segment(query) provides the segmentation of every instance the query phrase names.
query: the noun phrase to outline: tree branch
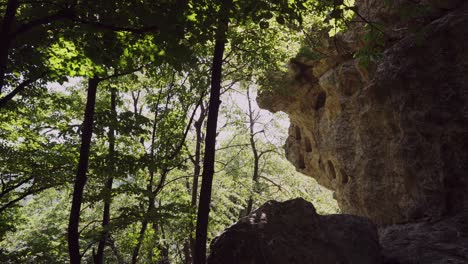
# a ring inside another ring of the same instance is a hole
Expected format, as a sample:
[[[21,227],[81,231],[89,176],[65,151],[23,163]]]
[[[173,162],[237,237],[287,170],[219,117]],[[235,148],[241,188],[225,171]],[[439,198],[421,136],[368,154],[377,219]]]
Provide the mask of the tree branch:
[[[12,34],[17,35],[22,34],[34,28],[35,27],[47,24],[63,19],[69,20],[76,23],[84,25],[88,25],[93,27],[97,29],[102,29],[114,31],[124,31],[139,34],[154,32],[159,32],[159,26],[149,26],[138,28],[129,27],[103,23],[98,21],[93,21],[78,17],[72,9],[67,8],[49,16],[37,19],[24,24],[19,27],[17,31]]]
[[[25,33],[33,28],[41,25],[48,24],[61,19],[65,19],[68,18],[74,15],[68,10],[62,10],[52,15],[34,20],[27,23],[21,25],[16,31],[11,34],[14,36],[19,35]]]
[[[3,188],[1,192],[0,193],[0,198],[24,184],[28,182],[34,178],[33,176],[30,176],[20,181],[12,186]],[[6,183],[7,185],[9,184],[7,183]]]
[[[0,208],[0,213],[1,213],[8,208],[17,202],[21,200],[30,195],[35,194],[52,187],[53,186],[46,186],[36,189],[32,189],[22,194],[18,197],[12,200],[6,204],[1,207]]]
[[[259,178],[263,179],[271,183],[277,187],[280,191],[283,191],[282,185],[281,187],[280,185],[276,183],[272,180],[264,176],[259,176]]]
[[[2,98],[0,100],[0,108],[2,108],[14,97],[28,86],[34,82],[38,80],[39,79],[31,80],[33,79],[29,79],[24,81],[20,84],[12,91],[8,94]]]

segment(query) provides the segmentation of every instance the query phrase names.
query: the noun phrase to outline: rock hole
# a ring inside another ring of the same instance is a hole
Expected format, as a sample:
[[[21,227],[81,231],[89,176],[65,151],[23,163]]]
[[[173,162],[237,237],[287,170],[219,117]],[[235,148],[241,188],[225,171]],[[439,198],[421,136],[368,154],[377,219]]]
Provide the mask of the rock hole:
[[[324,106],[326,102],[326,93],[322,91],[323,92],[320,92],[317,96],[315,104],[315,110],[319,110],[320,108],[324,107]]]
[[[330,160],[326,163],[328,164],[328,168],[330,176],[334,179],[336,179],[336,172],[333,164]]]
[[[306,137],[305,140],[305,148],[306,152],[312,152],[312,148],[309,138]]]
[[[340,170],[341,178],[341,183],[343,184],[347,184],[349,180],[349,178],[345,171],[342,169]]]
[[[295,134],[296,140],[301,140],[301,133],[300,128],[296,126],[295,129]]]
[[[299,156],[298,165],[299,169],[304,169],[306,168],[305,163],[304,155],[301,153]]]
[[[325,169],[323,163],[321,159],[319,159],[318,164],[321,171],[325,171]]]

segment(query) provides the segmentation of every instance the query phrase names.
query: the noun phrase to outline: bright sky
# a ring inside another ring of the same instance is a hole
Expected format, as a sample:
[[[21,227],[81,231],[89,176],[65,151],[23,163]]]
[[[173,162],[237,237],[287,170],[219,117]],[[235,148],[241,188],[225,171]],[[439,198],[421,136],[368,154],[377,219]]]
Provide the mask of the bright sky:
[[[253,111],[258,117],[257,123],[255,126],[255,131],[259,131],[264,130],[263,136],[272,143],[278,146],[283,146],[285,142],[290,123],[287,114],[280,112],[274,114],[266,110],[261,109],[258,105],[256,100],[257,94],[257,87],[251,87],[251,102]],[[227,121],[226,112],[237,110],[242,112],[246,121],[248,120],[248,105],[247,92],[241,89],[236,85],[233,89],[223,94],[221,99],[222,103],[221,107],[222,111],[219,116],[218,124],[218,128],[222,127]],[[77,77],[72,77],[62,85],[58,83],[49,83],[48,88],[53,91],[66,91],[67,88],[75,86],[84,79]],[[218,137],[218,142],[230,137],[233,132],[226,129],[221,131]],[[250,124],[245,123],[246,127]]]
[[[258,116],[258,123],[255,127],[255,132],[264,130],[264,135],[268,141],[278,146],[284,145],[290,123],[287,114],[281,112],[274,114],[266,110],[261,109],[258,105],[256,100],[257,94],[257,88],[251,88],[251,101],[252,108],[256,116]],[[248,119],[248,103],[247,92],[239,89],[236,89],[224,94],[221,99],[222,103],[221,107],[225,109],[231,109],[231,110],[237,106],[244,114],[247,121]],[[226,117],[220,114],[220,119],[217,125],[222,126],[226,121]],[[223,135],[221,133],[220,138],[222,139]],[[247,127],[250,124],[246,123]]]

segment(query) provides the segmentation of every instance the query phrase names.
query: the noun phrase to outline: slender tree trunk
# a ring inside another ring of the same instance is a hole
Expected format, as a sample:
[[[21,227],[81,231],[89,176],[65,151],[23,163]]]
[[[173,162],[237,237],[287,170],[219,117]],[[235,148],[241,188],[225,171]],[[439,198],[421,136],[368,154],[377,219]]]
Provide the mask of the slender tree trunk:
[[[200,161],[201,163],[201,147],[203,139],[203,133],[202,131],[204,120],[206,116],[206,110],[202,103],[200,109],[201,109],[199,118],[194,124],[196,132],[196,142],[194,160],[194,174],[192,191],[191,196],[191,204],[192,208],[196,209],[197,202],[198,186],[198,182],[201,170]]]
[[[132,256],[132,264],[136,264],[138,259],[139,252],[145,235],[149,220],[149,218],[153,212],[155,207],[154,202],[155,204],[155,195],[153,195],[153,186],[155,173],[154,164],[154,146],[156,138],[156,134],[158,119],[158,114],[159,114],[158,110],[160,102],[161,96],[161,91],[158,95],[157,103],[155,107],[154,120],[152,130],[151,142],[150,153],[149,152],[150,157],[149,172],[150,178],[147,187],[147,191],[150,195],[149,199],[149,203],[147,212],[143,220],[139,235],[137,244],[134,248]],[[134,107],[134,111],[137,111],[136,101],[135,100]]]
[[[191,264],[192,262],[192,252],[193,252],[190,247],[193,237],[194,236],[190,235],[189,240],[184,243],[183,251],[184,255],[184,263],[187,264]]]
[[[11,36],[10,36],[12,25],[15,19],[16,13],[19,6],[19,0],[8,0],[6,9],[5,13],[0,30],[0,89],[0,94],[4,85],[5,76],[6,72],[6,68],[8,63],[8,56],[11,43]]]
[[[245,216],[250,214],[252,210],[253,206],[253,200],[254,202],[253,196],[253,192],[257,191],[256,190],[256,187],[258,183],[258,172],[259,160],[256,156],[254,159],[254,170],[252,180],[252,184],[253,184],[251,192],[252,192],[249,197],[248,204],[247,202],[247,207],[245,212]]]
[[[212,67],[211,86],[207,125],[207,131],[205,141],[205,147],[201,188],[199,205],[197,217],[196,238],[194,260],[194,264],[206,264],[206,249],[208,225],[211,198],[212,184],[214,173],[215,151],[217,123],[220,103],[220,95],[222,76],[222,66],[229,20],[229,11],[233,0],[223,0],[219,16],[219,24],[217,30]]]
[[[124,264],[127,262],[125,262],[123,257],[120,253],[115,245],[115,241],[113,240],[111,236],[109,236],[109,245],[114,254],[115,258],[116,256],[117,262],[119,264]]]
[[[250,93],[250,87],[248,87],[247,93],[249,117],[249,124],[250,140],[250,144],[251,148],[254,158],[254,166],[252,178],[252,188],[250,196],[248,202],[245,214],[246,215],[250,214],[252,210],[253,204],[253,194],[256,190],[256,187],[258,183],[259,177],[259,161],[260,159],[255,140],[255,133],[254,129],[256,121],[254,115],[254,111],[252,107]]]
[[[160,253],[160,258],[154,263],[157,264],[170,264],[169,257],[169,250],[167,246],[164,242],[163,243],[159,243],[159,234],[160,234],[163,241],[165,240],[166,239],[165,234],[162,223],[158,224],[157,222],[153,222],[152,227],[154,231],[154,236],[153,240],[157,243],[157,247]],[[149,260],[150,261],[152,261],[153,254],[150,251]]]
[[[153,237],[152,242],[153,240],[155,244],[156,243],[159,241],[158,234],[159,233],[158,224],[155,222],[153,222],[151,226],[152,226],[153,232]],[[148,254],[147,258],[149,262],[152,262],[154,255],[154,247],[152,244],[149,250],[148,249]],[[156,245],[159,246],[159,245],[160,244]]]
[[[167,246],[163,243],[158,243],[158,248],[161,254],[161,258],[155,263],[157,264],[170,264],[169,259],[169,250]],[[159,228],[157,228],[158,225],[155,223],[154,222],[153,227],[157,227],[155,228],[155,235],[157,230],[159,234],[160,232],[163,239],[163,242],[166,238],[163,226],[161,223]]]
[[[156,198],[157,194],[161,191],[162,187],[164,184],[168,171],[163,171],[161,174],[161,178],[159,183],[155,190],[156,191],[152,191],[153,187],[154,171],[151,171],[150,182],[147,187],[147,191],[150,193],[148,210],[147,211],[145,217],[142,222],[142,226],[140,230],[138,241],[133,251],[132,258],[132,264],[137,264],[138,257],[144,237],[150,221],[153,221],[154,213],[156,208],[155,206]]]
[[[193,161],[194,165],[194,171],[192,187],[191,192],[191,207],[195,212],[197,205],[198,189],[199,175],[200,177],[201,168],[200,164],[201,160],[201,150],[203,139],[203,132],[202,130],[205,118],[206,118],[206,111],[203,101],[200,105],[200,115],[198,119],[194,124],[196,136],[196,143],[194,157]],[[193,236],[193,232],[195,228],[190,221],[190,231],[189,235],[188,242],[184,247],[185,255],[185,264],[193,264],[193,254],[195,251],[195,241]]]
[[[111,114],[112,122],[109,127],[108,138],[109,142],[108,165],[108,170],[109,175],[104,189],[104,204],[102,225],[103,231],[101,239],[99,242],[97,252],[94,259],[96,264],[104,264],[104,252],[105,246],[109,236],[110,213],[110,209],[112,197],[112,187],[114,178],[115,154],[115,131],[114,127],[117,122],[116,102],[117,92],[115,88],[111,88]]]
[[[138,241],[133,251],[132,258],[132,264],[136,264],[138,259],[139,252],[149,223],[155,219],[153,219],[156,206],[155,208],[156,197],[159,192],[164,184],[168,171],[163,171],[160,181],[154,192],[152,191],[153,187],[154,171],[151,171],[150,182],[147,187],[147,191],[150,193],[148,210],[147,211],[145,217],[142,222],[142,226],[140,230]]]
[[[154,198],[150,197],[148,210],[145,217],[142,222],[142,224],[139,235],[137,244],[133,251],[131,264],[136,264],[138,259],[139,252],[146,232],[149,220],[149,218],[154,211],[155,208],[154,203],[155,202]]]
[[[77,264],[81,262],[79,242],[79,227],[80,213],[84,188],[86,184],[91,141],[92,135],[94,116],[95,105],[97,88],[99,83],[99,78],[90,78],[88,84],[87,99],[82,130],[82,138],[79,161],[74,185],[74,189],[68,227],[68,244],[70,260],[70,264]]]

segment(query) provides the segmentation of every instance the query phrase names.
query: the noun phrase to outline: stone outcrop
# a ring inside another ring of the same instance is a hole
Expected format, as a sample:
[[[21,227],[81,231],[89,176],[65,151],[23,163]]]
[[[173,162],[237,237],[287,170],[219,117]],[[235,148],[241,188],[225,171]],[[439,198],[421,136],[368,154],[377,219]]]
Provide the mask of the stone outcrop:
[[[370,1],[357,1],[360,12],[371,21],[377,21],[389,26],[385,29],[385,46],[379,58],[365,68],[354,58],[357,51],[364,46],[362,42],[364,31],[362,26],[356,25],[347,32],[332,38],[325,38],[317,49],[328,56],[318,60],[298,59],[308,70],[303,74],[292,67],[289,78],[284,87],[263,92],[258,100],[261,107],[273,111],[284,111],[290,116],[291,126],[285,148],[288,159],[294,164],[298,171],[313,177],[322,185],[332,190],[343,212],[368,217],[379,225],[402,223],[426,217],[438,217],[455,213],[468,208],[468,3],[464,1],[409,1],[430,4],[432,8],[423,15],[407,20],[401,19],[397,12],[385,5],[388,1]],[[412,32],[410,25],[418,25],[416,33]]]
[[[378,231],[372,222],[365,218],[349,215],[317,215],[313,206],[301,198],[284,202],[269,201],[251,214],[227,229],[219,236],[213,240],[208,264],[351,264],[447,264],[463,264],[468,263],[468,212],[461,213],[455,216],[442,219],[423,219],[419,222],[381,227]]]
[[[211,254],[208,260],[208,264],[307,264],[374,264],[383,263],[376,228],[367,218],[348,215],[333,215],[321,216],[317,214],[313,205],[302,199],[296,199],[284,202],[269,201],[248,216],[243,218],[237,223],[227,229],[212,242]]]
[[[380,229],[379,232],[380,241],[387,264],[415,264],[419,263],[430,264],[440,264],[444,263],[459,264],[464,264],[468,263],[468,212],[464,212],[452,217],[436,220],[430,219],[416,223],[389,226]]]

